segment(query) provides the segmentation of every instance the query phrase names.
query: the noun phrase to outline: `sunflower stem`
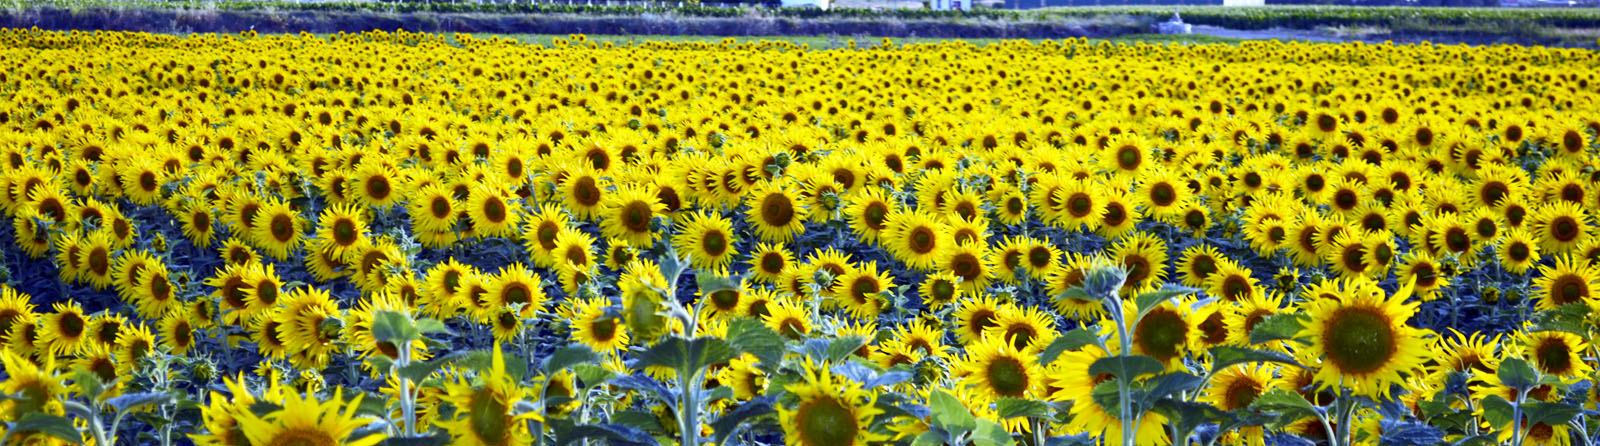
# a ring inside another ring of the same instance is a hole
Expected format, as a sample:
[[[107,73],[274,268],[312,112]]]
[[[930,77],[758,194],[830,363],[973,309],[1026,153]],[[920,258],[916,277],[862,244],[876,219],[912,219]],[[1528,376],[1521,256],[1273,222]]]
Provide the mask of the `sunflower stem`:
[[[1512,446],[1522,446],[1523,442],[1523,436],[1521,427],[1522,423],[1522,405],[1525,403],[1527,394],[1529,389],[1518,389],[1514,406],[1513,404],[1512,429]]]
[[[399,382],[402,413],[404,426],[403,435],[407,437],[416,437],[414,403],[411,397],[410,383],[405,375],[396,373]],[[399,358],[395,365],[395,370],[401,370],[409,366],[411,357],[409,342],[404,347],[397,349]]]
[[[703,369],[698,368],[689,374],[681,374],[679,378],[680,382],[681,402],[679,413],[680,434],[681,440],[680,446],[695,446],[699,444],[698,432],[699,428],[699,408],[698,393],[700,386],[699,381],[703,374]]]

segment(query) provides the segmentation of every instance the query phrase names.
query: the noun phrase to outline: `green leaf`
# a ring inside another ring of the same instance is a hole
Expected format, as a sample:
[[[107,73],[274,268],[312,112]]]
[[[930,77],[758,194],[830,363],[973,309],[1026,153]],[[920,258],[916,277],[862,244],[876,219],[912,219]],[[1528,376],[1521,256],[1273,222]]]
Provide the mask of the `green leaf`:
[[[1502,384],[1521,392],[1525,392],[1537,385],[1540,380],[1538,372],[1532,365],[1522,358],[1511,357],[1503,360],[1497,370],[1497,376]]]
[[[972,431],[977,427],[976,420],[966,406],[957,398],[941,389],[934,389],[929,398],[929,406],[931,414],[931,420],[933,425],[943,430],[951,437],[958,437]]]
[[[1505,428],[1511,425],[1514,414],[1514,408],[1512,404],[1504,398],[1498,395],[1489,395],[1483,399],[1481,405],[1484,420],[1490,423],[1490,425],[1496,429],[1500,429]]]
[[[1063,334],[1054,339],[1040,354],[1039,361],[1040,366],[1048,366],[1062,354],[1067,351],[1077,350],[1089,345],[1098,344],[1099,340],[1095,334],[1082,328],[1078,328]]]
[[[1316,407],[1299,393],[1278,388],[1273,388],[1259,396],[1249,406],[1249,411],[1277,414],[1278,425],[1285,424],[1302,418],[1315,416],[1319,413]]]
[[[1294,358],[1282,353],[1263,350],[1257,350],[1231,346],[1217,346],[1210,350],[1213,360],[1211,371],[1221,371],[1236,364],[1270,362],[1293,365],[1297,367],[1302,367]]]
[[[916,437],[912,443],[912,446],[944,446],[947,442],[943,435],[936,431],[932,430],[928,430]]]
[[[591,363],[584,363],[574,367],[575,376],[580,382],[584,389],[607,382],[618,375],[606,367]]]
[[[1135,403],[1135,410],[1139,413],[1152,409],[1158,401],[1165,399],[1180,392],[1197,389],[1205,383],[1205,379],[1188,373],[1176,372],[1155,376],[1144,381],[1130,392],[1130,397]]]
[[[1558,331],[1576,334],[1586,340],[1590,338],[1589,326],[1585,322],[1592,309],[1587,304],[1575,303],[1561,306],[1552,310],[1540,311],[1533,316],[1533,325],[1526,330],[1530,332],[1545,331]]]
[[[1057,300],[1070,299],[1084,301],[1092,301],[1097,299],[1088,293],[1082,286],[1070,288],[1056,295],[1053,300]]]
[[[1222,425],[1230,424],[1229,421],[1235,421],[1232,415],[1209,404],[1189,402],[1171,399],[1159,401],[1152,410],[1167,417],[1169,422],[1174,424],[1179,431],[1179,438],[1187,438],[1187,434],[1192,432],[1200,425],[1216,423]]]
[[[1141,320],[1150,311],[1162,303],[1176,297],[1197,293],[1199,289],[1172,284],[1166,284],[1163,288],[1138,295],[1135,300],[1138,312],[1136,320]]]
[[[74,371],[72,375],[73,384],[78,387],[81,394],[92,399],[98,399],[105,392],[106,384],[100,380],[98,376],[92,372],[86,369],[79,368]]]
[[[1527,425],[1531,426],[1542,423],[1549,426],[1557,426],[1565,424],[1574,419],[1581,412],[1581,408],[1575,405],[1563,403],[1551,403],[1539,401],[1525,402],[1522,407],[1524,414],[1527,418]]]
[[[828,344],[827,350],[828,362],[839,362],[853,354],[863,346],[867,344],[868,340],[861,336],[852,335],[840,337]]]
[[[1046,418],[1050,416],[1051,407],[1043,402],[1034,400],[1008,397],[1004,397],[999,399],[996,403],[996,410],[1000,419],[1008,419],[1020,417],[1037,418]]]
[[[379,342],[387,342],[397,345],[404,345],[416,339],[419,335],[418,329],[408,317],[398,312],[386,310],[380,310],[373,313],[373,318],[371,330],[375,340]]]
[[[561,370],[569,369],[580,364],[600,362],[600,356],[587,346],[579,344],[574,344],[558,349],[549,356],[541,367],[543,374],[547,376],[553,375]]]
[[[1015,444],[1009,433],[1001,426],[993,421],[986,419],[978,419],[976,428],[971,438],[973,446],[1012,446]]]
[[[25,414],[17,421],[11,424],[7,434],[12,437],[16,433],[36,432],[51,436],[71,444],[82,445],[82,437],[70,419],[65,417],[45,414],[41,412],[30,412]]]
[[[1110,374],[1115,377],[1131,381],[1145,375],[1151,375],[1159,373],[1165,370],[1165,366],[1159,361],[1152,357],[1140,355],[1130,356],[1112,356],[1100,358],[1091,364],[1088,371],[1090,375]]]
[[[378,443],[378,446],[443,446],[449,443],[452,438],[443,432],[432,435],[413,437],[388,437]]]
[[[775,409],[772,403],[776,400],[775,396],[765,395],[740,404],[731,410],[727,411],[709,423],[712,428],[714,443],[721,446],[737,429],[741,425],[754,418],[773,413]]]
[[[460,357],[455,358],[451,363],[469,369],[482,372],[486,372],[493,369],[493,352],[488,350],[477,350],[463,353]],[[529,366],[527,359],[521,355],[510,351],[504,351],[503,355],[506,374],[514,379],[519,381],[528,376]]]
[[[1303,330],[1307,316],[1296,313],[1287,313],[1269,316],[1255,326],[1250,332],[1250,341],[1251,345],[1269,342],[1295,339],[1299,332]]]
[[[127,394],[112,398],[106,401],[106,404],[117,409],[118,412],[124,413],[143,406],[165,404],[173,400],[172,395],[166,393],[156,392],[149,392],[147,393],[139,393]]]
[[[420,334],[445,334],[452,335],[455,333],[447,327],[442,321],[430,318],[422,318],[415,321],[415,326]]]
[[[722,339],[711,337],[702,337],[690,340],[679,336],[673,335],[651,347],[639,355],[635,367],[641,371],[650,366],[664,366],[674,369],[682,376],[690,375],[713,364],[724,363],[738,355],[735,349]]]
[[[785,350],[785,343],[783,338],[764,324],[754,318],[741,318],[735,320],[729,325],[727,333],[727,342],[738,351],[755,355],[760,361],[760,366],[774,371],[781,361]]]

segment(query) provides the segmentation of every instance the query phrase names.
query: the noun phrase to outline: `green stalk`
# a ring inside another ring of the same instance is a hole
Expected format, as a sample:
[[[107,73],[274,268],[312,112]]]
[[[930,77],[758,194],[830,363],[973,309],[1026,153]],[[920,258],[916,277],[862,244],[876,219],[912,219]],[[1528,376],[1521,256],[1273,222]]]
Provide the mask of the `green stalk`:
[[[694,446],[699,444],[699,402],[698,393],[703,370],[695,370],[692,374],[680,375],[681,402],[679,416],[681,446]]]

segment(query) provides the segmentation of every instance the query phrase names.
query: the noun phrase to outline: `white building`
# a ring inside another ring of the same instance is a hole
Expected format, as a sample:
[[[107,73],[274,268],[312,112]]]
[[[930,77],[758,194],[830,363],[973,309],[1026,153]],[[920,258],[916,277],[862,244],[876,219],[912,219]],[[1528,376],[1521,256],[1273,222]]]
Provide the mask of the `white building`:
[[[973,0],[928,0],[932,10],[959,10],[966,11],[971,9]]]

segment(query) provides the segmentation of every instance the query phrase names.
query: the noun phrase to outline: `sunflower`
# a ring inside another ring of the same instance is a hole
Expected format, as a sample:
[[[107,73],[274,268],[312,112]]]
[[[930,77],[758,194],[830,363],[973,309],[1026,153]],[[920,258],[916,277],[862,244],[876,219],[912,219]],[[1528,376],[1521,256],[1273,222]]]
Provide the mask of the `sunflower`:
[[[115,343],[112,347],[119,375],[125,376],[144,367],[143,361],[150,353],[155,351],[157,339],[143,324],[129,324],[118,330]]]
[[[274,200],[262,205],[252,221],[251,238],[262,251],[280,260],[287,260],[291,251],[297,248],[301,240],[302,223],[300,217],[286,202]]]
[[[964,344],[970,344],[984,339],[984,334],[989,328],[998,326],[998,318],[1004,307],[993,297],[979,295],[979,296],[963,302],[954,312],[957,327],[956,332],[958,339]]]
[[[1077,230],[1082,227],[1099,228],[1102,223],[1102,219],[1107,212],[1103,195],[1105,189],[1081,180],[1065,180],[1045,201],[1043,209],[1047,210],[1044,214],[1046,221],[1069,230]]]
[[[1256,293],[1243,300],[1238,301],[1236,305],[1228,307],[1224,311],[1224,323],[1228,334],[1225,342],[1230,345],[1245,346],[1251,345],[1250,335],[1254,328],[1268,317],[1277,314],[1283,310],[1283,297],[1275,293]]]
[[[480,297],[482,307],[509,310],[516,306],[521,306],[516,315],[520,318],[533,318],[543,311],[548,299],[542,289],[540,276],[531,272],[521,263],[515,263],[504,268],[486,283],[486,294]]]
[[[758,397],[766,391],[768,382],[767,374],[755,365],[759,362],[751,355],[747,354],[742,357],[731,359],[727,366],[717,372],[716,380],[734,389],[734,398],[742,401]]]
[[[1086,434],[1105,439],[1121,439],[1126,428],[1118,415],[1119,407],[1106,407],[1093,397],[1095,387],[1115,379],[1109,374],[1089,374],[1090,366],[1098,360],[1109,356],[1103,349],[1093,344],[1078,350],[1064,352],[1053,364],[1046,386],[1054,391],[1047,397],[1052,401],[1073,402],[1070,411],[1072,418],[1065,428],[1069,433]],[[1137,446],[1151,446],[1171,444],[1167,437],[1166,418],[1158,413],[1151,412],[1144,415],[1136,424],[1135,438]]]
[[[572,324],[572,338],[578,342],[589,347],[602,354],[621,350],[629,344],[629,338],[624,322],[607,310],[611,305],[608,300],[596,298],[579,300],[574,305],[575,318]]]
[[[621,240],[634,247],[645,248],[652,246],[655,240],[655,232],[651,230],[654,217],[665,215],[666,207],[659,202],[655,192],[645,187],[634,185],[625,185],[606,195],[599,214],[601,218],[599,224],[604,235],[611,238]]]
[[[522,239],[535,264],[540,267],[551,268],[557,265],[558,259],[552,255],[557,246],[557,238],[571,226],[570,218],[560,206],[554,205],[544,205],[530,218],[524,222]]]
[[[1190,247],[1184,250],[1180,257],[1177,267],[1180,281],[1184,286],[1197,287],[1205,286],[1211,276],[1221,270],[1225,263],[1232,262],[1213,246],[1203,244]]]
[[[811,363],[809,359],[804,365],[804,381],[786,386],[785,390],[794,396],[797,401],[792,408],[787,405],[779,406],[779,415],[785,435],[785,443],[789,446],[862,446],[886,439],[883,435],[875,433],[870,429],[875,416],[884,413],[875,407],[875,396],[854,383],[835,376],[828,366]]]
[[[984,339],[994,338],[1011,344],[1012,348],[1019,353],[1033,353],[1041,351],[1058,336],[1054,326],[1054,316],[1045,311],[1031,307],[1006,307],[996,316],[994,325],[985,329],[982,335]]]
[[[734,234],[731,221],[714,213],[710,214],[700,212],[686,217],[680,221],[677,233],[672,240],[674,246],[678,251],[687,255],[695,269],[725,269],[738,253],[735,245],[739,242]]]
[[[795,260],[792,253],[780,244],[759,243],[756,247],[749,261],[752,278],[758,281],[773,283],[786,271],[795,266]]]
[[[37,345],[55,356],[70,355],[76,354],[82,349],[89,334],[87,330],[90,320],[84,314],[82,309],[75,300],[51,305],[55,313],[45,315],[39,323],[38,338]]]
[[[961,292],[957,278],[954,274],[946,272],[925,275],[924,280],[917,286],[918,294],[922,299],[923,304],[930,310],[937,310],[945,306],[954,304],[958,298],[967,295]]]
[[[857,192],[851,198],[844,212],[851,229],[863,243],[876,243],[883,232],[888,228],[887,219],[898,211],[898,205],[893,201],[887,199],[881,189],[869,188]]]
[[[97,290],[105,288],[114,284],[114,279],[113,275],[115,266],[113,258],[114,252],[111,237],[107,231],[97,231],[85,237],[78,245],[79,257],[82,267],[80,276],[90,283]]]
[[[1158,167],[1143,170],[1139,175],[1137,189],[1135,195],[1138,205],[1145,214],[1153,217],[1165,219],[1182,211],[1189,199],[1190,189],[1181,184],[1180,177],[1167,169]]]
[[[597,263],[594,254],[594,239],[588,233],[575,229],[564,229],[558,233],[555,239],[555,247],[551,252],[551,267],[556,268],[566,265],[571,265],[581,267],[588,267]]]
[[[931,271],[942,256],[944,251],[953,247],[954,242],[945,226],[926,213],[919,211],[910,211],[896,214],[889,217],[888,229],[884,232],[882,240],[887,251],[911,268],[927,271]]]
[[[1541,248],[1552,253],[1567,253],[1588,240],[1589,227],[1593,219],[1578,203],[1558,201],[1542,205],[1535,214],[1531,216],[1531,230],[1540,243]]]
[[[476,186],[469,192],[466,205],[473,233],[480,237],[510,236],[518,226],[519,214],[513,209],[509,199],[503,195],[502,188],[489,182]]]
[[[1410,251],[1404,257],[1396,275],[1401,283],[1414,283],[1413,291],[1425,300],[1431,300],[1438,292],[1442,288],[1450,285],[1450,278],[1446,276],[1439,263],[1429,254],[1418,251]]]
[[[1559,331],[1535,331],[1519,333],[1516,338],[1516,342],[1522,354],[1543,373],[1558,376],[1570,381],[1588,377],[1594,367],[1583,357],[1589,349],[1589,345],[1577,334]]]
[[[251,444],[262,445],[369,446],[376,445],[387,436],[381,432],[372,433],[356,439],[348,438],[357,430],[372,421],[356,414],[364,395],[357,393],[351,400],[344,399],[342,389],[337,389],[327,402],[318,402],[312,394],[295,392],[281,392],[281,408],[259,416],[252,410],[238,411],[238,426]]]
[[[1247,410],[1253,402],[1268,390],[1282,385],[1274,375],[1275,367],[1269,365],[1257,364],[1232,366],[1217,372],[1197,400],[1210,404],[1215,408],[1230,412]],[[1223,434],[1234,439],[1228,444],[1262,444],[1264,432],[1262,426],[1250,426]]]
[[[1306,352],[1326,359],[1315,377],[1319,389],[1343,385],[1362,396],[1388,397],[1391,386],[1403,382],[1403,374],[1410,373],[1427,360],[1428,350],[1423,338],[1426,332],[1406,325],[1406,319],[1416,312],[1417,303],[1405,304],[1412,287],[1409,283],[1391,297],[1374,282],[1364,278],[1351,278],[1332,284],[1339,290],[1336,298],[1315,297],[1308,301],[1303,309],[1312,319],[1297,336],[1309,339],[1311,343]]]
[[[1596,299],[1595,292],[1600,286],[1600,268],[1581,258],[1567,254],[1555,257],[1554,265],[1539,265],[1539,278],[1533,279],[1532,284],[1537,291],[1538,300],[1534,306],[1540,310],[1554,310],[1567,305],[1582,304],[1593,307]]]
[[[755,231],[762,240],[769,243],[788,242],[803,230],[803,222],[801,217],[805,212],[794,192],[779,181],[769,181],[756,189],[745,199],[749,208],[746,221],[751,222]]]
[[[448,232],[454,230],[461,204],[455,198],[452,193],[444,184],[432,184],[423,187],[416,192],[415,198],[407,201],[408,213],[410,217],[413,232],[422,233],[433,233]]]
[[[184,235],[198,247],[209,247],[217,234],[214,215],[205,205],[196,202],[187,206],[181,217],[181,229]]]
[[[763,306],[768,314],[762,318],[765,324],[774,331],[790,339],[801,339],[811,333],[812,323],[804,310],[784,301],[772,301]]]
[[[333,204],[323,210],[318,223],[317,237],[325,241],[323,247],[334,256],[341,258],[345,258],[351,253],[352,249],[367,240],[366,232],[367,226],[362,211],[354,205]]]
[[[181,306],[167,312],[158,323],[158,329],[161,339],[161,344],[174,354],[181,355],[185,353],[194,346],[196,330],[194,323],[190,318],[188,308]]]
[[[1107,256],[1128,272],[1121,291],[1125,293],[1154,286],[1162,282],[1166,276],[1167,251],[1165,243],[1154,235],[1147,233],[1138,233],[1118,240],[1110,249]]]
[[[894,289],[893,281],[886,272],[879,272],[876,262],[866,262],[858,267],[851,269],[834,280],[832,294],[842,302],[844,308],[854,317],[860,320],[877,320],[882,302],[880,293]]]
[[[51,415],[61,415],[63,411],[58,400],[67,396],[68,391],[54,365],[54,361],[50,360],[41,365],[28,360],[25,356],[9,351],[0,351],[0,366],[5,370],[7,377],[0,385],[0,390],[7,395],[18,395],[20,398],[12,398],[0,403],[0,412],[5,419],[20,420],[26,415],[36,413]]]
[[[988,255],[988,250],[983,248],[980,242],[960,244],[946,251],[939,264],[939,270],[952,272],[960,279],[959,286],[964,292],[975,293],[985,289],[993,277],[993,265]]]
[[[11,288],[7,285],[0,284],[0,337],[5,336],[15,324],[32,320],[37,316],[34,312],[34,307],[30,302],[31,296]]]
[[[386,371],[375,369],[376,362],[366,359],[378,355],[396,361],[400,359],[401,351],[399,346],[389,341],[378,341],[373,330],[376,312],[387,311],[405,314],[409,312],[407,305],[399,295],[384,292],[371,295],[361,301],[355,308],[348,312],[348,322],[344,327],[344,338],[359,355],[364,369],[375,375]],[[408,345],[410,358],[415,361],[422,361],[428,359],[426,343],[421,339],[414,339]]]
[[[1441,340],[1438,350],[1442,352],[1438,367],[1442,371],[1471,373],[1478,376],[1492,375],[1496,373],[1500,362],[1497,354],[1502,335],[1496,335],[1492,338],[1478,331],[1468,336],[1450,327],[1451,336]]]
[[[1519,228],[1515,228],[1505,232],[1505,237],[1500,243],[1496,250],[1496,254],[1502,267],[1506,270],[1515,274],[1521,275],[1525,273],[1534,265],[1538,263],[1541,258],[1538,245],[1530,236],[1526,230]]]

